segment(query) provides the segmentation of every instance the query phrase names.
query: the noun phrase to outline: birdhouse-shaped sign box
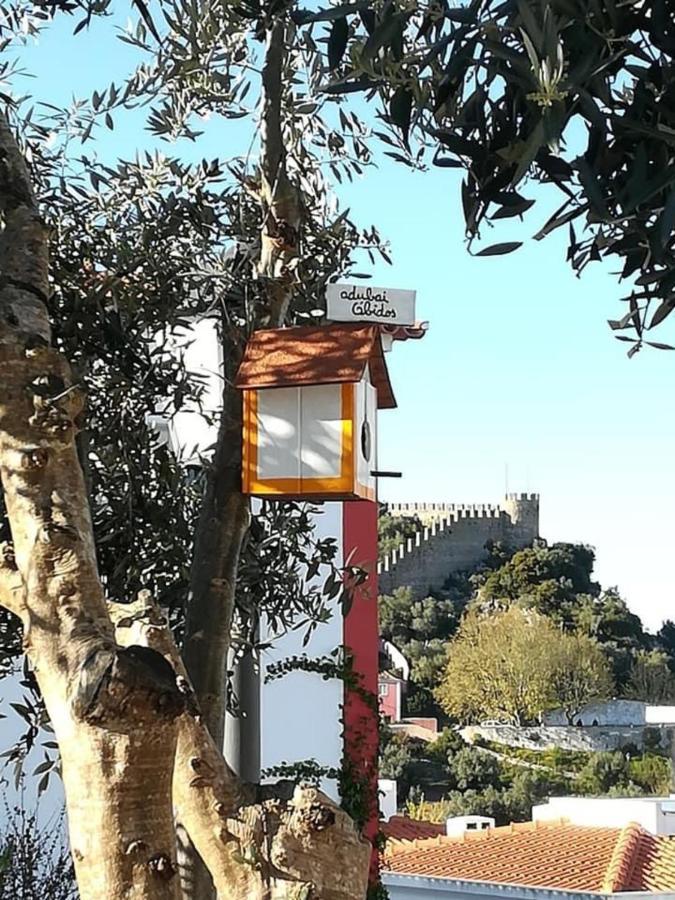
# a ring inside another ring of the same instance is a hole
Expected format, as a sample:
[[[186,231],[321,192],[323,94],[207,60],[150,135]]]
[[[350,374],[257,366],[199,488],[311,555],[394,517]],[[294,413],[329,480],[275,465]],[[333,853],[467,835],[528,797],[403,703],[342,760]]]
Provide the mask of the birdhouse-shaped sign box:
[[[345,324],[319,327],[298,327],[258,331],[252,335],[236,378],[236,386],[243,391],[244,418],[243,449],[243,491],[248,494],[278,498],[351,499],[376,499],[377,408],[392,408],[396,405],[384,359],[378,326]]]

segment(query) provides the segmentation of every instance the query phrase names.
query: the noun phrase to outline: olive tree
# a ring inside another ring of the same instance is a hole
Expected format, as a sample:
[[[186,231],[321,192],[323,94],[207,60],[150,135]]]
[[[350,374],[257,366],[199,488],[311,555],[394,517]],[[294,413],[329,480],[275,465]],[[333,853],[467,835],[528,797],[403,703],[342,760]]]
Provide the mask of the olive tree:
[[[67,800],[71,843],[81,897],[177,897],[175,811],[223,897],[281,897],[311,891],[325,898],[363,897],[370,850],[346,815],[312,787],[262,797],[227,768],[221,754],[227,678],[239,564],[250,550],[248,505],[239,484],[241,411],[232,382],[247,336],[256,327],[311,319],[326,281],[350,270],[355,249],[381,250],[375,230],[362,233],[334,207],[321,172],[321,154],[328,151],[334,172],[354,174],[369,160],[360,124],[354,114],[337,124],[350,143],[321,118],[321,101],[309,101],[323,70],[311,34],[297,32],[285,9],[186,4],[139,7],[140,21],[125,37],[144,58],[123,84],[101,86],[69,110],[34,110],[8,95],[0,126],[0,209],[2,220],[0,307],[0,458],[6,519],[0,576],[0,603],[22,622],[23,642],[56,736]],[[169,416],[200,396],[180,360],[157,347],[157,335],[176,336],[195,313],[216,317],[225,363],[214,454],[203,461],[204,485],[195,484],[146,424],[162,396]],[[74,149],[133,106],[148,105],[148,123],[156,136],[194,136],[194,117],[201,112],[229,118],[255,114],[243,105],[251,81],[259,97],[260,143],[256,157],[206,161],[194,166],[157,153],[107,166]],[[5,46],[45,24],[49,15],[28,5],[3,6]],[[241,610],[266,596],[279,616],[293,600],[259,588],[260,577],[240,583]],[[64,11],[78,13],[77,30],[110,5],[62,4]],[[182,660],[155,599],[172,608],[183,642]],[[314,548],[299,557],[309,571],[331,556],[329,547]],[[206,897],[209,889],[198,869],[189,874],[193,896]],[[164,545],[151,530],[167,511],[167,524]],[[326,615],[318,600],[307,620]],[[305,595],[296,598],[303,614],[308,614]],[[11,81],[11,63],[5,63],[2,76]],[[94,416],[85,412],[85,387]]]

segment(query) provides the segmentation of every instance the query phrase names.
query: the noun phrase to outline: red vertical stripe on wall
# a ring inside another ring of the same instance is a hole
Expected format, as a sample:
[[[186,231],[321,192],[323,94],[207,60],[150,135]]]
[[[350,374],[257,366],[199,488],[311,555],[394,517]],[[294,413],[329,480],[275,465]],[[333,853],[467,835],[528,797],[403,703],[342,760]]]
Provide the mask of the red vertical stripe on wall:
[[[345,695],[344,721],[345,727],[345,752],[351,762],[356,774],[366,786],[369,797],[369,813],[364,832],[369,839],[374,839],[378,831],[377,759],[378,747],[378,721],[377,708],[379,637],[377,603],[377,562],[378,542],[377,531],[378,503],[369,501],[343,502],[343,542],[345,563],[367,570],[368,579],[356,589],[351,607],[344,621],[344,643],[352,655],[354,671],[358,676],[362,686],[373,699],[369,702],[348,688]]]

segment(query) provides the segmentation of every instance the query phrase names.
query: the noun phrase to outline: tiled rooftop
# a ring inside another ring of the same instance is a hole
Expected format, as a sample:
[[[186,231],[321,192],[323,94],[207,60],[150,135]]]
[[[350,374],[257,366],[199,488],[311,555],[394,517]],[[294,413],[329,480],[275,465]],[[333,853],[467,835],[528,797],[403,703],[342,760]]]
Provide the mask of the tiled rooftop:
[[[387,821],[381,823],[381,829],[388,841],[412,841],[416,839],[429,838],[445,834],[445,825],[417,820],[404,816],[395,815]]]
[[[387,825],[391,827],[385,852],[383,869],[389,872],[464,880],[592,892],[651,891],[675,891],[675,839],[653,836],[634,822],[621,829],[579,826],[563,822],[530,822],[463,834],[457,837],[406,836],[405,832],[425,824],[429,827],[444,828],[426,823],[418,823],[414,826],[394,821],[406,817],[394,817]]]

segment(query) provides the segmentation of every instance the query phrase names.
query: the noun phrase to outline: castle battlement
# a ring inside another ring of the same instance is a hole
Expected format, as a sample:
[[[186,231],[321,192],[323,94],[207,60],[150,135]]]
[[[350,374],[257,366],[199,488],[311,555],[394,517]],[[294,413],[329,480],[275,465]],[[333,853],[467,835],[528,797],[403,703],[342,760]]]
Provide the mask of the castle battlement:
[[[474,567],[486,557],[488,542],[500,541],[516,549],[530,545],[539,535],[539,495],[527,493],[508,493],[502,504],[401,503],[384,504],[383,512],[394,517],[416,517],[421,523],[413,538],[409,537],[379,563],[380,593],[390,593],[398,587],[410,586],[416,597],[424,596],[427,591],[441,589],[449,574]]]

